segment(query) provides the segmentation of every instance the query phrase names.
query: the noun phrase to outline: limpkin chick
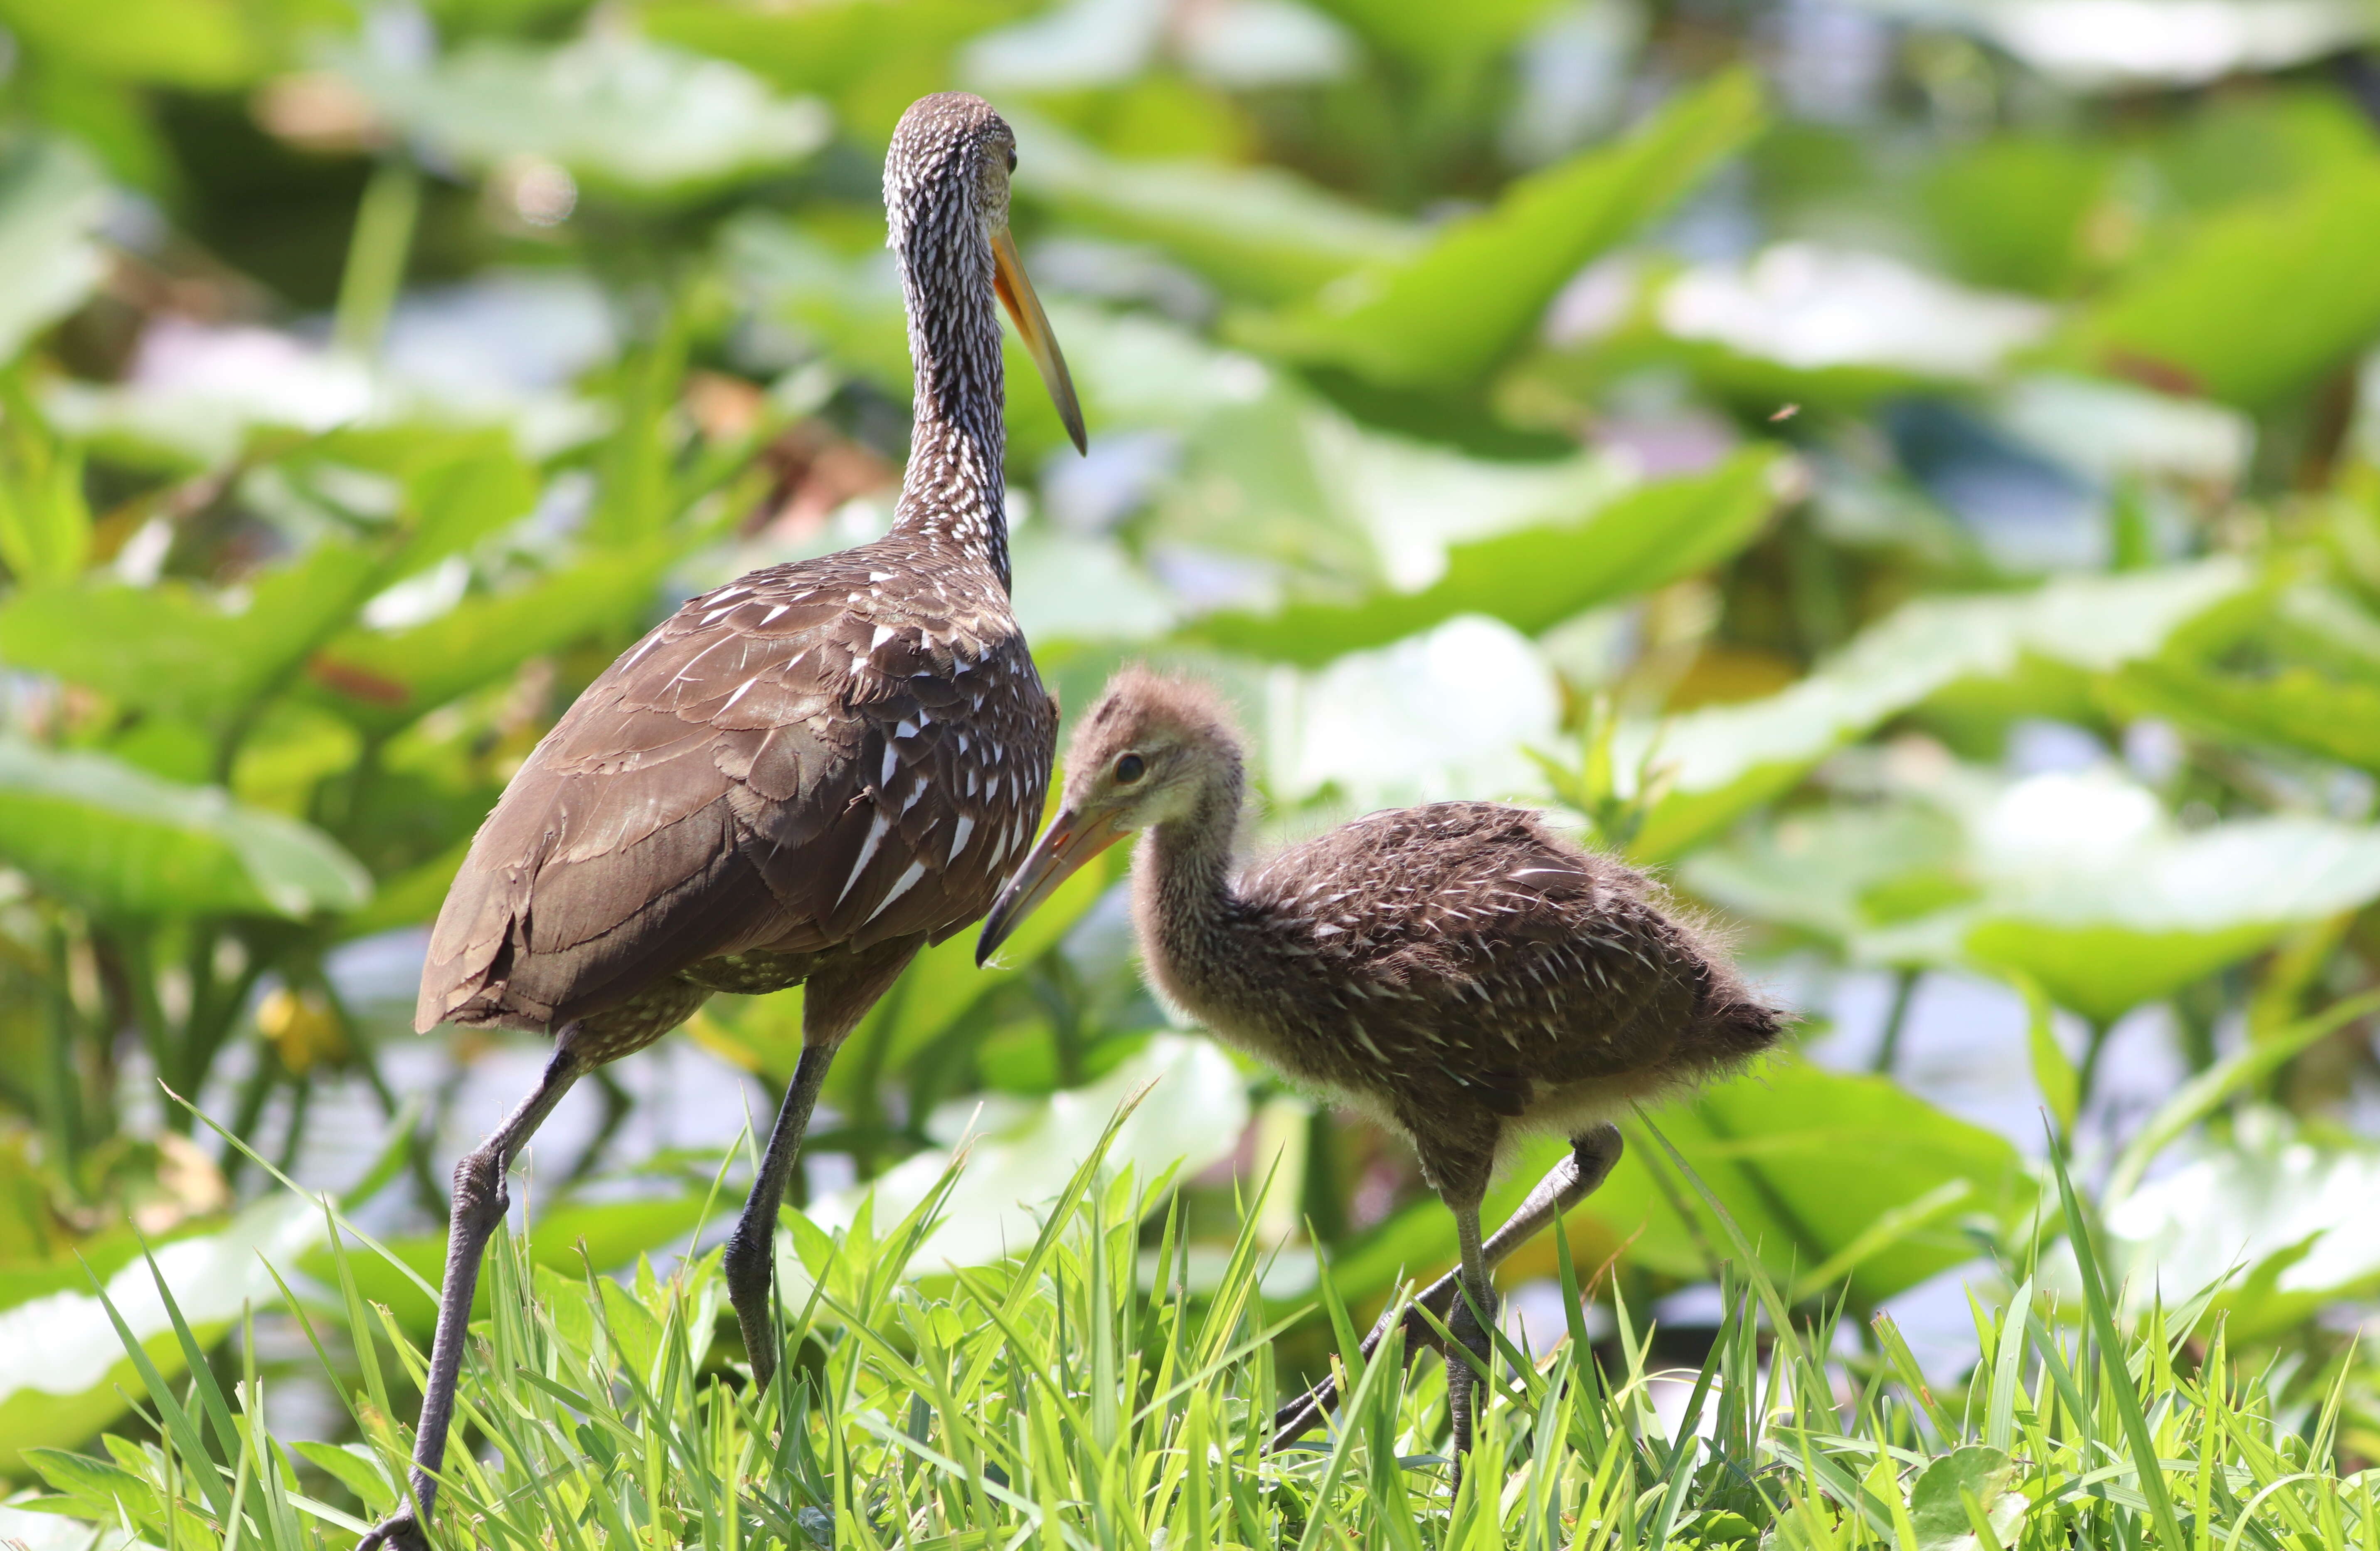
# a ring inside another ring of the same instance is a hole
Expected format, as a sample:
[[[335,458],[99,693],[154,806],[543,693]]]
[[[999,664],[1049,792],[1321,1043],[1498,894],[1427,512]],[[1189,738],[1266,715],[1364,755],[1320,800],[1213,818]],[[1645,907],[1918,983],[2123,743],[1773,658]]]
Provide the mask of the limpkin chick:
[[[1780,1018],[1752,994],[1709,939],[1667,907],[1658,889],[1637,872],[1561,838],[1528,810],[1488,802],[1446,802],[1372,813],[1235,873],[1234,847],[1245,799],[1242,740],[1216,696],[1193,684],[1131,668],[1116,677],[1071,739],[1061,811],[990,910],[978,948],[981,959],[1067,875],[1127,834],[1140,833],[1132,906],[1148,974],[1158,992],[1222,1040],[1405,1135],[1458,1226],[1461,1283],[1424,1294],[1478,1362],[1450,1350],[1446,1368],[1457,1459],[1469,1448],[1473,1383],[1490,1352],[1492,1262],[1600,1183],[1621,1151],[1612,1119],[1629,1106],[1737,1068],[1776,1041]],[[1489,1245],[1482,1242],[1479,1209],[1499,1154],[1523,1132],[1553,1132],[1572,1141],[1572,1153]],[[1311,1424],[1330,1399],[1324,1388],[1282,1410],[1281,1442]]]
[[[555,1051],[537,1089],[458,1166],[441,1303],[415,1443],[411,1506],[365,1535],[361,1547],[419,1548],[437,1489],[480,1261],[506,1205],[505,1171],[540,1124],[579,1077],[662,1038],[716,992],[759,994],[805,983],[803,1049],[722,1264],[757,1384],[770,1383],[781,1337],[771,1313],[775,1235],[783,1192],[838,1045],[919,950],[978,919],[1021,851],[1043,806],[1058,720],[1010,607],[1000,307],[1012,314],[1079,448],[1085,434],[1070,378],[1007,230],[1014,136],[987,102],[960,92],[915,103],[894,130],[883,174],[889,231],[903,283],[916,375],[914,437],[891,532],[834,555],[755,571],[688,602],[593,681],[519,770],[473,841],[431,933],[416,1020],[551,1032]]]

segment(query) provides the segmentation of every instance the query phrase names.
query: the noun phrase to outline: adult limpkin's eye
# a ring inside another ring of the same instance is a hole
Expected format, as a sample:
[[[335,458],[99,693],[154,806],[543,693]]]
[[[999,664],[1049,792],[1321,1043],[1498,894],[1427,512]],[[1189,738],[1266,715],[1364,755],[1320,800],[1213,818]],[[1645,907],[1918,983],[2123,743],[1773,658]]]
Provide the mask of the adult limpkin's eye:
[[[1143,758],[1135,753],[1127,752],[1117,759],[1114,768],[1114,779],[1118,785],[1130,785],[1139,780],[1145,773],[1146,766]]]
[[[1017,165],[1017,155],[1015,151],[1012,146],[1007,153],[1006,159],[1008,171],[1013,175]]]

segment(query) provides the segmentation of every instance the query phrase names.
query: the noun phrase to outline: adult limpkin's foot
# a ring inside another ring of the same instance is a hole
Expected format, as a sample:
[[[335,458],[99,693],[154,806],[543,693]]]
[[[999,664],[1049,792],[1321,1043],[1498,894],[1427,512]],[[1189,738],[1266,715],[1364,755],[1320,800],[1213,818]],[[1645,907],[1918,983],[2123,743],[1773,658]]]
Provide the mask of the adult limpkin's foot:
[[[410,1508],[403,1508],[374,1527],[358,1544],[357,1551],[429,1551],[428,1541]]]

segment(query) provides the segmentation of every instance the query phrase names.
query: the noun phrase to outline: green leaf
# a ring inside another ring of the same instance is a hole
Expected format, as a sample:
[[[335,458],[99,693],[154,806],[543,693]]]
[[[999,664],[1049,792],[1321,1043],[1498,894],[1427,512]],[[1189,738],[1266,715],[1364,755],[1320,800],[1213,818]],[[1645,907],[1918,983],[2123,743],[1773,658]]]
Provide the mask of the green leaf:
[[[1658,1121],[1748,1231],[1757,1222],[1762,1262],[1779,1280],[1822,1264],[1858,1243],[1887,1213],[1910,1207],[1957,1181],[1973,1190],[1973,1209],[2004,1222],[2030,1203],[2033,1192],[2016,1149],[1997,1134],[1956,1119],[1884,1078],[1836,1072],[1796,1058],[1765,1064],[1755,1081],[1740,1081],[1710,1090],[1687,1111]],[[1852,1298],[1870,1306],[1973,1257],[1975,1245],[1955,1222],[1937,1219],[1875,1245],[1849,1274]],[[1873,1166],[1883,1156],[1894,1160],[1889,1171]]]
[[[379,1463],[365,1446],[358,1444],[343,1445],[299,1440],[289,1445],[298,1455],[337,1481],[362,1502],[368,1513],[384,1513],[395,1505],[397,1495]]]
[[[110,193],[99,165],[78,144],[61,139],[26,138],[0,153],[0,360],[14,359],[32,336],[79,307],[106,274],[106,260],[93,235],[107,208]],[[28,9],[63,16],[38,0],[0,6],[0,16]]]
[[[1781,1057],[1652,1117],[1755,1242],[1763,1264],[1782,1283],[1832,1264],[1860,1303],[1871,1305],[1974,1256],[1959,1220],[1980,1214],[2006,1222],[2031,1203],[2033,1192],[2016,1150],[2001,1137],[1949,1116],[1884,1078],[1834,1072],[1796,1057]],[[1695,1232],[1677,1215],[1674,1199],[1653,1174],[1658,1148],[1633,1133],[1627,1154],[1606,1183],[1568,1219],[1596,1256],[1620,1250],[1647,1269],[1689,1279],[1709,1274]],[[1378,1295],[1399,1276],[1435,1275],[1456,1256],[1453,1225],[1439,1203],[1424,1200],[1337,1257],[1332,1276],[1350,1301]],[[1491,1190],[1482,1222],[1501,1221],[1567,1145],[1538,1141],[1523,1147]],[[1525,1250],[1505,1274],[1514,1278],[1540,1272]]]
[[[60,6],[44,0],[0,0],[0,19],[31,49],[99,76],[204,90],[234,88],[254,78],[269,61],[264,41],[254,28],[264,7],[231,0],[112,0],[101,6]]]
[[[1611,499],[1580,520],[1518,530],[1448,548],[1444,572],[1436,582],[1417,592],[1377,592],[1354,605],[1297,604],[1269,616],[1229,611],[1205,617],[1184,629],[1184,636],[1228,650],[1309,666],[1424,630],[1461,613],[1487,614],[1533,634],[1600,604],[1656,588],[1721,562],[1750,542],[1773,508],[1779,460],[1775,448],[1755,446],[1739,452],[1710,472],[1652,483]]]
[[[1963,875],[1964,837],[1953,818],[1933,808],[1913,803],[1840,803],[1815,810],[1796,809],[1770,824],[1686,857],[1679,865],[1679,878],[1697,895],[1735,913],[1797,928],[1848,949],[1870,929],[1970,898],[1976,886]]]
[[[84,464],[79,450],[53,440],[26,425],[12,405],[12,447],[0,468],[0,558],[18,583],[36,585],[66,583],[79,576],[88,560],[91,544],[91,515],[83,492]]]
[[[826,95],[834,101],[845,123],[882,144],[912,98],[949,84],[951,53],[964,40],[1037,9],[1038,0],[903,0],[899,5],[863,0],[795,6],[727,6],[712,0],[653,0],[638,7],[637,26],[653,39],[734,62],[788,92]]]
[[[2279,745],[2380,773],[2380,687],[2337,679],[2304,666],[2286,667],[2269,677],[2254,678],[2162,659],[2131,665],[2106,686],[2107,699],[2131,714],[2160,716],[2186,728],[2226,741]]]
[[[263,575],[237,609],[173,581],[144,589],[111,582],[27,587],[0,607],[0,659],[94,689],[115,702],[218,730],[292,677],[308,653],[358,609],[382,579],[381,564],[365,549],[341,543],[323,543],[294,564]]]
[[[2081,1094],[2080,1075],[2056,1037],[2052,1003],[2037,983],[2028,978],[2018,981],[2028,1008],[2028,1056],[2036,1088],[2056,1123],[2061,1137],[2070,1137],[2079,1116]]]
[[[829,1075],[826,1094],[830,1102],[851,1103],[856,1085],[870,1071],[900,1071],[990,992],[1025,973],[1044,954],[1052,949],[1123,873],[1126,861],[1121,848],[1087,865],[1022,922],[990,962],[978,969],[975,959],[977,932],[969,929],[922,951],[862,1029],[854,1034]],[[776,1000],[791,1015],[792,998],[782,994]]]
[[[482,168],[519,155],[559,163],[585,181],[635,195],[704,189],[746,175],[779,171],[821,147],[830,132],[829,116],[816,101],[780,99],[748,71],[725,60],[690,55],[624,31],[603,31],[548,50],[488,39],[469,43],[429,69],[401,68],[358,55],[342,67],[392,121],[458,162]]]
[[[1294,301],[1353,269],[1414,254],[1423,244],[1422,233],[1410,224],[1346,202],[1281,169],[1188,162],[1126,162],[1106,157],[1041,118],[1013,115],[1019,140],[1018,193],[1117,238],[1152,242],[1233,294],[1269,302]]]
[[[219,788],[176,786],[97,753],[55,751],[17,739],[0,739],[0,858],[49,890],[108,916],[274,914],[296,918],[355,909],[370,896],[369,875],[325,835],[290,818],[237,805]]]
[[[994,1264],[1031,1245],[1040,1231],[1039,1212],[1095,1154],[1103,1171],[1134,1170],[1142,1188],[1195,1172],[1229,1154],[1248,1121],[1246,1081],[1229,1056],[1206,1038],[1165,1032],[1099,1081],[1038,1100],[1018,1100],[957,1117],[971,1141],[917,1152],[874,1180],[816,1203],[802,1215],[817,1228],[849,1231],[869,1218],[878,1223],[901,1221],[948,1185],[938,1223],[910,1262],[917,1274]],[[789,1286],[783,1296],[790,1305],[807,1294]],[[1142,1204],[1152,1209],[1162,1199],[1150,1191]],[[1115,1134],[1099,1152],[1111,1124]]]
[[[2002,135],[1944,154],[1925,177],[1921,202],[1958,277],[1971,284],[2056,295],[2068,286],[2084,254],[2084,222],[2106,195],[2117,161],[2107,150],[2069,137]]]
[[[1381,262],[1333,282],[1311,303],[1282,314],[1243,320],[1239,335],[1253,345],[1310,364],[1340,366],[1376,382],[1455,394],[1479,382],[1527,343],[1557,291],[1585,263],[1678,201],[1722,159],[1750,140],[1761,125],[1760,91],[1751,71],[1735,69],[1679,99],[1622,143],[1585,153],[1514,182],[1489,211],[1450,223],[1421,252]]]
[[[32,1465],[55,1490],[79,1502],[90,1511],[110,1517],[128,1508],[144,1518],[154,1519],[162,1507],[154,1484],[117,1464],[58,1449],[42,1447],[25,1451],[24,1461]]]
[[[2380,224],[2380,169],[2366,161],[2331,172],[2281,197],[2228,211],[2201,223],[2135,275],[2095,300],[2070,328],[2065,348],[2095,369],[2255,409],[2303,385],[2367,345],[2380,330],[2380,268],[2363,261]]]
[[[2120,1201],[2134,1191],[2159,1154],[2230,1097],[2264,1079],[2319,1040],[2380,1008],[2380,994],[2367,994],[2342,1001],[2230,1054],[2196,1076],[2167,1098],[2130,1139],[2110,1171],[2103,1194],[2108,1202]]]
[[[332,641],[310,659],[306,671],[317,693],[348,718],[368,728],[392,731],[427,712],[514,672],[521,663],[601,631],[633,625],[653,599],[662,567],[680,545],[672,538],[597,555],[513,592],[468,596],[455,609],[424,624],[395,631],[350,630]]]
[[[1795,783],[1823,757],[1892,716],[1963,680],[2008,678],[2031,659],[2045,659],[2103,674],[2158,652],[2175,629],[2247,587],[2250,574],[2234,560],[2217,558],[2154,571],[2106,577],[2063,575],[2029,592],[1921,599],[1864,631],[1840,654],[1786,690],[1764,700],[1689,713],[1658,726],[1625,727],[1614,760],[1622,775],[1650,764],[1658,799],[1632,850],[1649,859],[1672,857]]]
[[[2357,909],[2380,897],[2380,829],[2311,819],[2277,817],[2236,821],[2178,836],[2155,837],[2120,853],[2006,880],[1994,887],[1965,933],[1965,951],[1979,963],[2034,980],[2058,1004],[2104,1026],[2134,1008],[2164,997],[2273,943],[2295,925]]]
[[[510,430],[493,427],[455,430],[412,423],[334,431],[298,449],[285,463],[298,478],[356,469],[382,474],[400,483],[402,536],[385,564],[383,580],[395,580],[419,571],[453,554],[468,552],[484,539],[532,512],[539,495],[539,472],[522,455]]]
[[[1414,5],[1405,0],[1318,0],[1319,7],[1343,22],[1378,48],[1426,68],[1443,69],[1467,64],[1514,43],[1552,7],[1552,0],[1482,0],[1462,5]]]
[[[563,1204],[540,1215],[528,1230],[530,1264],[576,1280],[589,1264],[598,1271],[613,1271],[690,1233],[703,1222],[706,1208],[717,1209],[708,1191],[693,1191],[678,1196]],[[350,1255],[347,1266],[363,1299],[388,1306],[409,1331],[426,1334],[435,1325],[436,1301],[402,1270],[378,1255]],[[431,1287],[438,1286],[446,1252],[446,1236],[433,1233],[387,1240],[382,1246]],[[328,1282],[335,1278],[335,1268],[329,1245],[310,1247],[298,1264],[308,1275]],[[488,1290],[484,1276],[475,1295],[475,1311],[486,1313]]]
[[[140,1381],[100,1297],[68,1286],[0,1310],[0,1469],[22,1450],[42,1445],[79,1444],[125,1409],[121,1390],[137,1390]],[[173,1290],[175,1303],[202,1341],[211,1341],[248,1307],[275,1302],[276,1291],[263,1262],[285,1264],[322,1232],[321,1214],[304,1198],[280,1193],[252,1205],[215,1231],[158,1245],[150,1257],[133,1259],[106,1278],[106,1293],[152,1362],[167,1375],[182,1372],[184,1349],[152,1277],[152,1262]]]
[[[1982,1506],[2003,1545],[2014,1543],[2012,1533],[2028,1505],[2023,1496],[2008,1492],[2013,1470],[2010,1456],[1999,1448],[1970,1444],[1932,1459],[1920,1472],[1910,1493],[1910,1517],[1917,1537],[1916,1551],[1977,1551],[1982,1544],[1968,1517],[1966,1498]]]
[[[2009,355],[2039,340],[2052,323],[2048,309],[2031,299],[1972,291],[1948,283],[1886,254],[1781,241],[1747,259],[1698,263],[1662,287],[1655,310],[1678,353],[1723,397],[1763,413],[1779,402],[1806,402],[1841,413],[1860,410],[1886,394],[1919,392],[1991,376]]]

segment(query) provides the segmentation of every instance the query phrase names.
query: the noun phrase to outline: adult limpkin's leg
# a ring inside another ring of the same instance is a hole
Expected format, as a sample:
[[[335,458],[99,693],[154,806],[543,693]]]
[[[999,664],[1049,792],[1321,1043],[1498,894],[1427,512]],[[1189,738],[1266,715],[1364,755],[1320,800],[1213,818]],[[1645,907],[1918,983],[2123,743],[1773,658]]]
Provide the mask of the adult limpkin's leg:
[[[1572,1141],[1572,1152],[1552,1168],[1506,1222],[1485,1243],[1482,1253],[1490,1271],[1560,1215],[1597,1189],[1622,1154],[1621,1134],[1611,1125],[1602,1125]],[[1360,1350],[1368,1359],[1391,1329],[1402,1324],[1405,1332],[1407,1360],[1423,1348],[1438,1349],[1438,1337],[1419,1312],[1425,1309],[1443,1321],[1451,1319],[1463,1273],[1458,1265],[1402,1307],[1391,1305],[1364,1339]],[[1281,1408],[1274,1418],[1275,1435],[1269,1447],[1275,1450],[1294,1441],[1321,1422],[1337,1400],[1336,1379],[1327,1378]]]
[[[461,1160],[455,1172],[448,1248],[430,1368],[417,1430],[412,1484],[421,1520],[406,1508],[363,1537],[358,1551],[384,1546],[402,1551],[423,1551],[427,1544],[421,1528],[434,1502],[436,1473],[443,1465],[473,1297],[486,1243],[508,1210],[507,1171],[522,1147],[577,1081],[598,1067],[648,1045],[685,1020],[710,993],[700,987],[674,978],[659,982],[601,1013],[567,1022],[555,1032],[555,1050],[535,1091],[475,1150]]]
[[[771,1309],[775,1236],[784,1190],[825,1078],[841,1044],[915,956],[923,940],[912,936],[834,959],[814,971],[808,981],[804,1008],[804,1048],[767,1144],[756,1179],[722,1256],[722,1269],[758,1386],[766,1387],[775,1373],[780,1338]]]
[[[438,1316],[413,1452],[412,1488],[420,1519],[406,1508],[365,1535],[358,1551],[385,1546],[400,1551],[421,1551],[427,1544],[420,1527],[431,1511],[451,1423],[471,1306],[486,1243],[509,1209],[506,1172],[522,1147],[570,1088],[593,1064],[578,1046],[576,1024],[565,1028],[538,1086],[482,1143],[460,1161],[455,1172],[449,1235]]]

